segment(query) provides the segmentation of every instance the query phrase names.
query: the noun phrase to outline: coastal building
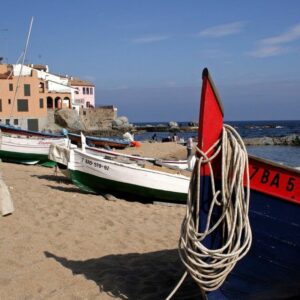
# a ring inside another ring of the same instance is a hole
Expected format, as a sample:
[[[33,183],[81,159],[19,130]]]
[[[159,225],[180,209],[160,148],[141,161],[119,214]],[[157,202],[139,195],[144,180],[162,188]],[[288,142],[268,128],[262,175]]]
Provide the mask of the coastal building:
[[[18,126],[24,129],[33,130],[40,130],[47,126],[49,119],[53,115],[55,110],[65,108],[75,109],[79,112],[79,108],[87,108],[95,106],[95,87],[92,83],[78,79],[73,79],[72,77],[56,75],[49,72],[48,66],[42,65],[0,64],[0,123],[8,124]]]
[[[73,108],[77,109],[79,111],[80,108],[94,108],[95,106],[95,88],[94,84],[88,81],[83,80],[76,78],[70,77],[70,85],[74,88],[75,88],[74,100],[72,104]]]

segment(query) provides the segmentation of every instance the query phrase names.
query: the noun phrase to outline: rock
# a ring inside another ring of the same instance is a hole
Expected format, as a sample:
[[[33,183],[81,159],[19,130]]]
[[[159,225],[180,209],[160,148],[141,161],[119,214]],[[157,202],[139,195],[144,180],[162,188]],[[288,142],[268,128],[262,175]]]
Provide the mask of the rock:
[[[45,126],[40,130],[43,132],[53,133],[57,133],[62,131],[63,127],[58,125],[59,124],[47,124],[47,126]]]
[[[170,128],[178,128],[178,123],[174,121],[170,121],[168,124]]]
[[[299,146],[300,144],[300,137],[295,134],[294,134],[287,136],[283,137],[273,138],[274,145],[290,145]]]
[[[82,131],[85,130],[84,126],[81,121],[80,122],[79,116],[76,110],[66,109],[62,109],[55,112],[55,123],[65,128],[72,130]]]
[[[120,200],[120,199],[111,194],[103,194],[103,196],[106,200],[116,202],[114,201]]]
[[[252,138],[244,139],[244,141],[245,145],[250,146],[255,146],[274,145],[285,145],[296,146],[300,146],[300,138],[298,135],[294,134],[290,135],[281,137],[270,137]]]
[[[119,117],[118,117],[113,121],[112,122],[112,127],[115,129],[131,129],[133,127],[132,124],[130,124],[127,117],[123,116]]]
[[[244,139],[245,146],[246,145],[250,146],[265,145],[274,145],[273,139],[269,137],[263,137],[259,138],[250,138]]]

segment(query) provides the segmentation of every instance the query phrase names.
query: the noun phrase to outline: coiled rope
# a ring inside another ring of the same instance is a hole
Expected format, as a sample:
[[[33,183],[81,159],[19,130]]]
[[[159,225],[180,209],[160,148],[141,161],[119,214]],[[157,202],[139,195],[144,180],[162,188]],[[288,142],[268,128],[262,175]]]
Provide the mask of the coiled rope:
[[[228,125],[224,125],[222,133],[222,138],[215,143],[206,153],[197,148],[198,155],[190,183],[187,204],[186,214],[181,227],[181,233],[179,241],[179,254],[181,259],[187,270],[172,292],[166,299],[171,299],[189,273],[199,286],[203,294],[218,289],[223,283],[237,262],[245,256],[250,248],[252,240],[252,234],[248,216],[250,192],[249,185],[249,180],[248,155],[244,144],[241,138],[234,128]],[[212,197],[208,211],[205,225],[201,224],[204,232],[199,232],[201,199],[200,194],[201,189],[200,182],[200,168],[206,163],[210,170],[210,174]],[[220,152],[222,151],[221,186],[220,190],[216,190],[212,162]],[[217,249],[209,249],[204,244],[204,240],[212,236],[216,232],[221,235],[221,246]],[[211,224],[216,215],[219,215],[218,219]],[[209,155],[214,149],[214,153],[210,158]],[[244,179],[246,187],[244,190]]]

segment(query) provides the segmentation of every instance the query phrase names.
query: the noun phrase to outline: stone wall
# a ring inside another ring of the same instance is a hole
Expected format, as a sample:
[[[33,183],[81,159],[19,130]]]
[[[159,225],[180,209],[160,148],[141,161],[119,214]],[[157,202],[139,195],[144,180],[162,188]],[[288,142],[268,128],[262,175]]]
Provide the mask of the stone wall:
[[[112,106],[101,106],[103,107],[93,108],[81,108],[79,112],[80,119],[86,129],[86,130],[90,131],[95,130],[108,130],[112,129],[112,123],[117,117],[117,108],[116,108]]]

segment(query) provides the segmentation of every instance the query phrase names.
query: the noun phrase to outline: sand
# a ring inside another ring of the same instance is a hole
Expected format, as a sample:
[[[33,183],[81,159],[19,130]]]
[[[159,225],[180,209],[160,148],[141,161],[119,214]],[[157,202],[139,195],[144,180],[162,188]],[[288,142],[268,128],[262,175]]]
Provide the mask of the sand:
[[[186,147],[179,144],[175,142],[167,142],[163,143],[159,142],[143,142],[140,147],[132,147],[126,148],[123,150],[117,150],[120,152],[133,155],[137,155],[149,157],[153,157],[161,159],[163,158],[166,159],[186,159],[187,153]]]
[[[15,212],[11,215],[0,218],[0,299],[164,299],[174,287],[185,270],[179,258],[177,249],[180,227],[186,208],[182,205],[173,206],[148,204],[141,203],[138,198],[133,202],[120,199],[108,200],[102,196],[82,192],[61,174],[55,174],[54,169],[37,166],[28,166],[1,162],[0,168],[5,182],[9,189],[14,202]],[[152,156],[185,158],[185,147],[171,143],[161,144],[157,143],[149,144],[137,149],[126,150]],[[199,299],[198,288],[189,277],[174,299]]]

